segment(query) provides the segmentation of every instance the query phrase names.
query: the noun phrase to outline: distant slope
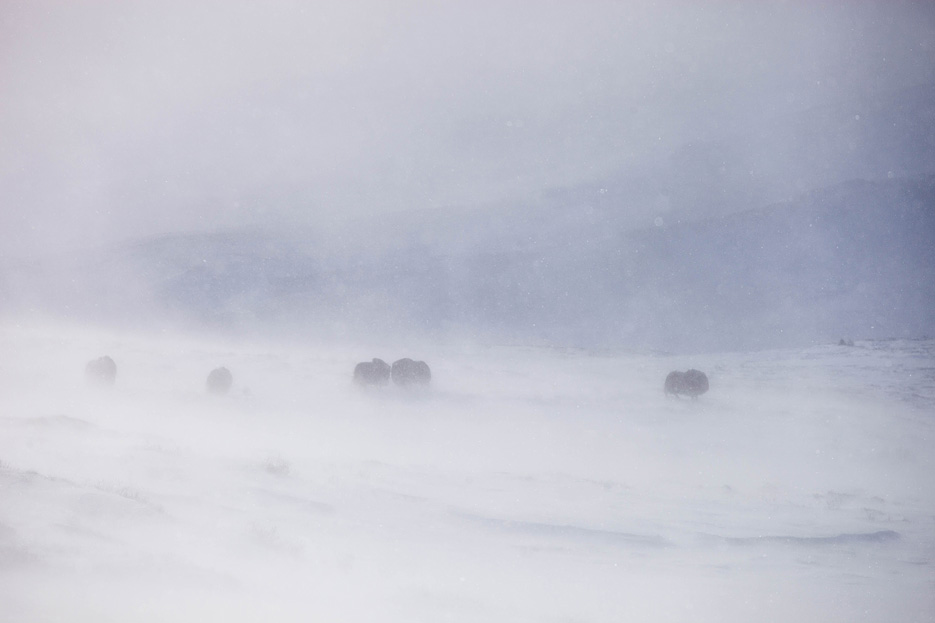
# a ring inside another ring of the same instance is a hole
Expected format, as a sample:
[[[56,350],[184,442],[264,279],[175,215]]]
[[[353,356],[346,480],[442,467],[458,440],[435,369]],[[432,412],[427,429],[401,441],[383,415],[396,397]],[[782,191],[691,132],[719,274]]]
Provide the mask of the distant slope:
[[[42,312],[104,322],[155,323],[178,322],[202,328],[296,332],[337,337],[474,334],[496,339],[680,351],[757,348],[854,338],[935,335],[935,176],[912,179],[846,183],[805,195],[794,201],[723,217],[632,231],[574,216],[575,210],[530,212],[526,221],[539,235],[525,237],[521,220],[490,232],[479,222],[472,231],[461,222],[400,223],[380,245],[369,244],[371,233],[356,241],[349,229],[342,244],[312,236],[241,232],[163,237],[90,253],[2,267],[0,285],[6,313]],[[469,231],[463,245],[449,243]]]
[[[890,92],[826,102],[789,114],[774,116],[754,125],[728,124],[704,136],[695,136],[666,157],[598,175],[593,181],[573,186],[551,189],[512,205],[494,206],[485,214],[475,213],[461,223],[468,234],[482,220],[488,230],[524,219],[529,210],[538,210],[550,216],[528,224],[526,236],[533,239],[548,237],[555,223],[578,228],[587,223],[610,229],[650,227],[657,217],[669,221],[716,217],[792,199],[812,189],[834,186],[852,180],[906,179],[935,174],[935,84],[930,83]],[[429,213],[419,218],[433,219]]]
[[[619,245],[621,256],[617,269],[609,271],[606,287],[626,302],[628,326],[620,326],[626,341],[643,339],[649,344],[702,348],[768,346],[828,339],[838,334],[866,337],[913,336],[935,333],[935,177],[917,181],[877,183],[853,182],[808,194],[795,202],[696,223],[666,227],[624,236]]]

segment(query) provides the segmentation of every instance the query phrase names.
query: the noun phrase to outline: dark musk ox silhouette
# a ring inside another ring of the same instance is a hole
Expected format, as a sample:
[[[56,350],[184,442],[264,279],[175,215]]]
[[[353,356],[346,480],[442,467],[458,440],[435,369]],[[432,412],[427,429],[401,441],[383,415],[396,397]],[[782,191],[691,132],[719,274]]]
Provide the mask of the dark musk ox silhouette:
[[[362,362],[357,364],[354,369],[353,379],[356,384],[363,386],[383,386],[389,383],[391,372],[391,366],[384,361],[378,358],[374,358],[371,362]]]
[[[403,386],[425,386],[429,384],[431,379],[431,372],[428,365],[423,361],[417,361],[407,358],[403,358],[393,363],[391,373],[393,381],[396,385]]]
[[[225,367],[220,367],[211,371],[208,376],[206,386],[209,393],[220,395],[226,394],[231,389],[233,378],[231,372]]]
[[[673,371],[668,374],[665,381],[664,390],[666,395],[672,394],[676,396],[685,395],[689,396],[693,399],[708,391],[709,387],[708,377],[702,372],[693,368],[685,372],[677,371]]]
[[[115,384],[116,374],[116,365],[113,359],[106,355],[88,362],[85,369],[85,375],[88,382],[104,386],[111,386]]]

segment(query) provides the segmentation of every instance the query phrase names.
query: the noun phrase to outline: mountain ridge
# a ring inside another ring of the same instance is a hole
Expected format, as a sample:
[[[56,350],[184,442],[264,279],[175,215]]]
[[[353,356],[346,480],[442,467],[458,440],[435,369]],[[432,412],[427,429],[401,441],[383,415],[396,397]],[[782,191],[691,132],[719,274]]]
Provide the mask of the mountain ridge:
[[[20,266],[5,266],[1,283],[8,315],[35,309],[54,314],[109,322],[123,317],[135,322],[163,322],[167,319],[216,331],[273,330],[334,337],[405,335],[437,337],[453,334],[508,336],[512,339],[574,346],[629,346],[667,351],[767,348],[792,343],[824,342],[845,335],[858,338],[909,337],[935,333],[935,175],[877,181],[856,180],[803,194],[796,200],[692,222],[672,222],[635,230],[604,228],[603,223],[577,223],[578,227],[537,222],[548,235],[529,238],[519,226],[470,245],[447,249],[444,239],[420,232],[418,222],[396,230],[403,235],[392,244],[370,244],[368,238],[353,239],[353,229],[342,234],[345,237],[341,252],[324,242],[325,232],[284,234],[259,229],[160,236],[97,250],[90,253]],[[575,226],[572,207],[564,215]]]

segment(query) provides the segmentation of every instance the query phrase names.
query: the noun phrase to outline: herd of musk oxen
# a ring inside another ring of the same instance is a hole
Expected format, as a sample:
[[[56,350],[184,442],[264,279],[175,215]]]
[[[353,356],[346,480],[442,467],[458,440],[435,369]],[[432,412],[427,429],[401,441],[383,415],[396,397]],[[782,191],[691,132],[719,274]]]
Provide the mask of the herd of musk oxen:
[[[390,379],[396,385],[402,387],[427,387],[431,380],[431,371],[427,363],[406,358],[397,360],[391,365],[376,357],[369,362],[361,362],[356,365],[353,372],[353,382],[360,387],[377,387],[389,385]],[[708,391],[710,382],[704,372],[694,369],[683,371],[671,371],[665,379],[664,388],[665,395],[679,397],[683,395],[694,399]],[[117,368],[114,360],[109,356],[103,356],[87,363],[85,372],[88,383],[104,386],[113,386],[116,381]],[[218,395],[227,394],[233,385],[233,375],[227,367],[218,367],[209,372],[206,383],[208,393]]]
[[[406,387],[427,386],[431,380],[431,372],[429,366],[423,361],[416,361],[406,358],[395,361],[391,366],[380,358],[375,358],[371,361],[358,363],[354,368],[353,379],[355,383],[361,386],[380,386],[387,385],[391,379],[395,385]]]
[[[103,386],[112,386],[116,384],[117,367],[115,362],[110,356],[106,355],[88,362],[85,368],[85,376],[89,384]],[[232,373],[225,367],[219,367],[211,371],[208,376],[206,385],[208,393],[217,394],[226,394],[231,388],[233,381]]]

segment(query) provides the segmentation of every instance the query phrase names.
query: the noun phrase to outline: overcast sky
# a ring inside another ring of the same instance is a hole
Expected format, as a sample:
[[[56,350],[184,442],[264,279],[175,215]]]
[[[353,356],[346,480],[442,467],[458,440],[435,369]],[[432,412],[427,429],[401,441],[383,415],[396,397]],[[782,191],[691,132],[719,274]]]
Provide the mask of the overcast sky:
[[[256,223],[316,223],[339,216],[422,208],[450,209],[526,197],[539,190],[589,181],[661,158],[684,143],[721,133],[726,125],[742,128],[842,97],[860,97],[930,80],[935,62],[935,20],[927,3],[737,2],[245,2],[218,1],[2,2],[0,18],[0,255],[46,252],[162,232],[200,230]]]

